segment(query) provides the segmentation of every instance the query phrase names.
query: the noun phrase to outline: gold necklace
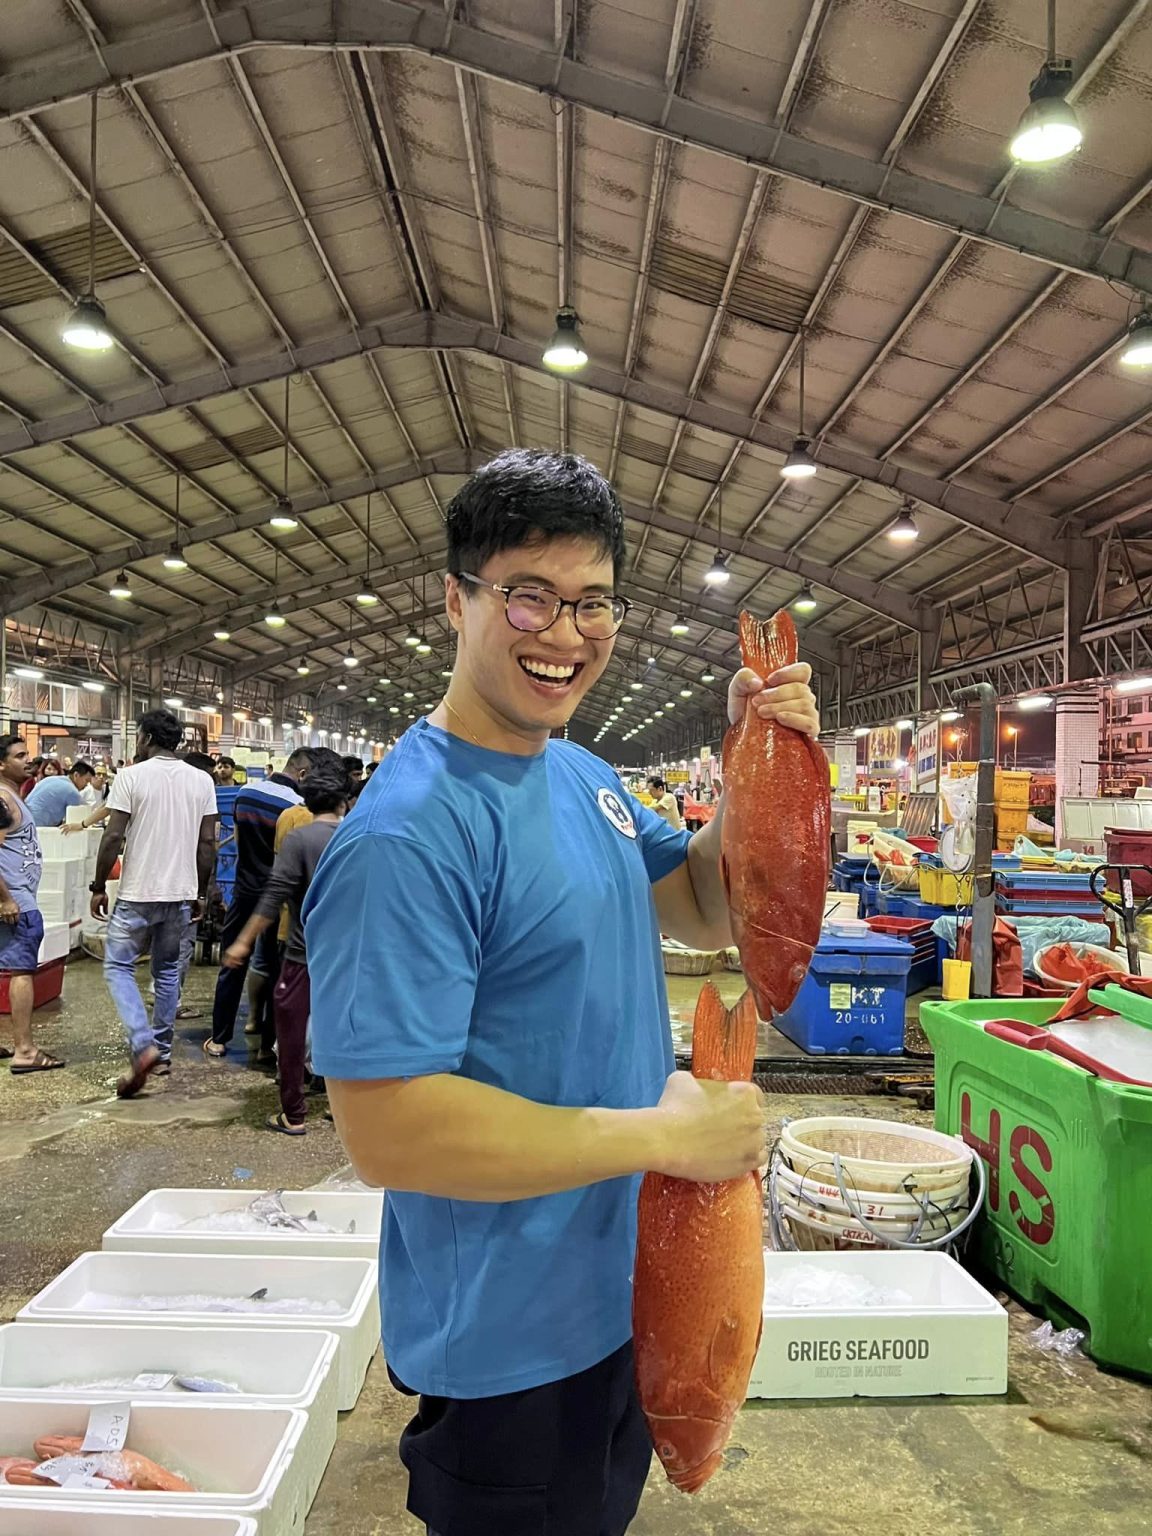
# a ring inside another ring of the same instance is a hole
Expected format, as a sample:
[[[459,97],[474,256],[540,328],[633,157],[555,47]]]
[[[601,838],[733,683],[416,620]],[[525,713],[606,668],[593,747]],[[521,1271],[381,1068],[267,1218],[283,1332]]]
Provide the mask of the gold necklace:
[[[446,710],[463,728],[466,733],[477,746],[484,747],[479,739],[463,719],[457,710],[452,706],[447,697],[444,697],[443,704]]]

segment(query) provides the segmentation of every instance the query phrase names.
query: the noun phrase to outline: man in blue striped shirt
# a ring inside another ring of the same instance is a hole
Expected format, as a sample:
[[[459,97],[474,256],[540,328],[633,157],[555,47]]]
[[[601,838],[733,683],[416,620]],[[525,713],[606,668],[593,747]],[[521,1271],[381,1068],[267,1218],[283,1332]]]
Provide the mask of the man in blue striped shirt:
[[[311,749],[301,747],[290,756],[283,769],[262,780],[250,780],[237,794],[234,810],[236,857],[234,889],[221,934],[220,945],[221,955],[234,943],[248,921],[267,882],[275,859],[275,833],[278,816],[288,807],[300,804],[299,784],[306,775],[311,761]],[[220,968],[213,1007],[212,1037],[204,1043],[205,1054],[214,1059],[223,1058],[232,1039],[247,972],[247,965]]]

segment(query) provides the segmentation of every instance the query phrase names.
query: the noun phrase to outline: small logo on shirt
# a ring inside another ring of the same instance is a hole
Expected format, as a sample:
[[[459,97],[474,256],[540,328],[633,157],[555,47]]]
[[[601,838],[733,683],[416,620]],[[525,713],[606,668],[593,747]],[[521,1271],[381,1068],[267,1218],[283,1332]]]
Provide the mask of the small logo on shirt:
[[[615,791],[604,786],[598,791],[597,802],[602,813],[611,824],[624,836],[635,839],[637,835],[635,824],[631,813],[621,796]]]

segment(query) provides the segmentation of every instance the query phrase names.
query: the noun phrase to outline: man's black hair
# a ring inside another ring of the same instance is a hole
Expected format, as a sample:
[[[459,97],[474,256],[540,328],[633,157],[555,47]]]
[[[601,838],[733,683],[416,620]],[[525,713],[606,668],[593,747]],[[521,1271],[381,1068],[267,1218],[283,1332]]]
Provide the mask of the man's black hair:
[[[370,761],[365,767],[365,778],[370,777],[380,765],[377,761]]]
[[[313,747],[302,749],[307,753],[311,774],[322,769],[334,771],[339,774],[346,774],[344,757],[333,749],[325,747]]]
[[[361,758],[354,755],[344,755],[341,760],[345,771],[350,775],[357,773],[362,774],[364,766]]]
[[[658,776],[650,776],[647,781],[650,786],[663,791],[667,787],[664,779]]]
[[[93,766],[84,760],[81,760],[74,763],[69,771],[69,775],[85,775],[95,777],[95,770]]]
[[[215,765],[212,758],[206,753],[195,751],[190,751],[182,754],[182,760],[192,766],[205,772],[210,775],[214,775]]]
[[[139,719],[137,728],[139,734],[146,734],[157,747],[166,751],[175,752],[183,739],[184,728],[180,720],[171,711],[164,709],[156,709],[147,712]]]
[[[0,735],[0,765],[5,761],[12,747],[16,745],[25,745],[25,737],[15,734]]]
[[[509,449],[494,457],[465,483],[447,506],[448,570],[454,574],[479,571],[491,556],[510,549],[560,538],[585,538],[612,560],[615,580],[620,581],[625,558],[623,510],[613,487],[592,464],[577,456],[534,449]]]
[[[306,747],[301,747],[294,750],[286,760],[285,768],[298,772],[305,768],[311,768],[315,762],[314,754],[317,749]]]
[[[337,769],[328,764],[322,764],[311,769],[301,788],[302,797],[306,808],[314,815],[334,812],[346,805],[351,797],[352,789],[347,776],[342,767]]]
[[[228,765],[234,769],[237,767],[235,760],[228,756],[222,755],[216,759],[215,766]]]

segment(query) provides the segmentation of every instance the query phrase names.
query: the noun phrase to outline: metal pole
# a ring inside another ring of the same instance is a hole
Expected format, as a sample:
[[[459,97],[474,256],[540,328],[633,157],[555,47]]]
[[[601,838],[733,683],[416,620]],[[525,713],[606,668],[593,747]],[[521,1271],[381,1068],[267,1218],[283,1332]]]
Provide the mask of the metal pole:
[[[992,856],[995,839],[995,822],[996,690],[990,683],[984,682],[956,690],[956,701],[976,699],[980,706],[980,738],[977,783],[972,930],[972,995],[979,998],[992,996],[993,927],[995,919]]]
[[[6,616],[0,612],[0,729],[5,729],[8,724],[8,710],[7,706],[8,690],[7,667],[7,641]]]

